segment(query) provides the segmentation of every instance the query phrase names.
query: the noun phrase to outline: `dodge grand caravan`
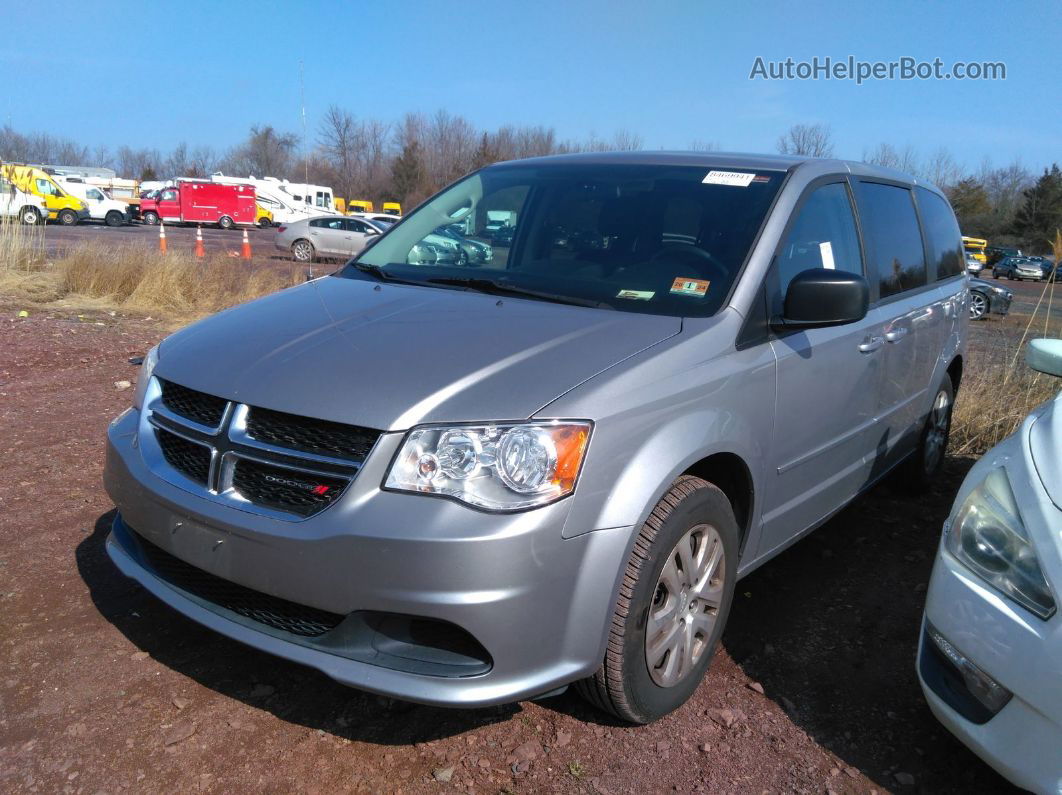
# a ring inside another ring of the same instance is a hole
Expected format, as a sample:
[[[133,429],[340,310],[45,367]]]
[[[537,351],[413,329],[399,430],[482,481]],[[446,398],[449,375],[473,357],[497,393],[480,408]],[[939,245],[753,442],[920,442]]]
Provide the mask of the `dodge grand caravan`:
[[[492,165],[441,191],[335,273],[205,319],[168,337],[144,358],[132,406],[110,425],[105,484],[119,510],[106,546],[117,567],[184,615],[245,644],[319,669],[340,682],[381,694],[437,705],[484,706],[549,694],[573,682],[591,702],[630,722],[649,722],[682,705],[701,681],[723,632],[737,580],[806,534],[895,468],[912,487],[925,487],[940,471],[963,361],[968,311],[962,245],[954,214],[938,189],[895,171],[831,160],[711,154],[625,153],[549,157]],[[415,252],[442,224],[493,247],[492,259],[479,265],[427,264]],[[503,212],[514,227],[501,246],[485,233],[490,217]]]

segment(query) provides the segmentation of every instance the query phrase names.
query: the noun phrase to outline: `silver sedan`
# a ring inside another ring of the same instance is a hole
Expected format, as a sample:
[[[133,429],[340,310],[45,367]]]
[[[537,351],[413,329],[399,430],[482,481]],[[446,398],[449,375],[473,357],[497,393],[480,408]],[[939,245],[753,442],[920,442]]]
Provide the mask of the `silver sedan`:
[[[382,230],[370,222],[356,218],[344,217],[336,215],[305,219],[278,227],[274,240],[275,248],[290,253],[298,262],[312,262],[318,259],[332,258],[345,259],[361,252]]]

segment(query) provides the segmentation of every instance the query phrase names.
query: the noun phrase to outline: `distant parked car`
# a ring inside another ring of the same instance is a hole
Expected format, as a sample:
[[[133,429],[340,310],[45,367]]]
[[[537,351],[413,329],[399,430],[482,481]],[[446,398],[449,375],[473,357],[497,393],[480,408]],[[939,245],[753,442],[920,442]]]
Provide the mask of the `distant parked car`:
[[[1003,277],[1012,279],[1040,281],[1043,277],[1043,272],[1039,265],[1024,257],[1008,257],[993,265],[992,276],[997,279]]]
[[[933,714],[949,731],[1012,783],[1036,793],[1058,793],[1062,779],[1062,702],[1060,698],[1060,620],[1057,612],[1058,590],[1062,583],[1062,472],[1057,453],[1062,440],[1062,394],[1033,411],[1016,432],[985,454],[969,471],[944,526],[927,593],[917,665],[921,686]],[[1062,377],[1062,339],[1037,339],[1030,344],[1026,360],[1035,371]]]
[[[983,263],[971,255],[967,254],[965,260],[966,269],[969,274],[973,276],[978,276],[983,268],[985,267]]]
[[[1012,291],[984,280],[972,277],[969,282],[970,295],[969,312],[971,320],[978,320],[991,313],[1005,316],[1008,312],[1013,298]]]
[[[288,252],[299,262],[312,262],[320,258],[347,258],[362,251],[371,240],[382,233],[381,229],[366,221],[357,218],[338,216],[325,216],[298,221],[278,227],[274,242],[275,248]]]
[[[996,246],[988,246],[985,251],[988,265],[993,266],[1000,261],[1008,257],[1022,257],[1022,250],[1012,247]]]

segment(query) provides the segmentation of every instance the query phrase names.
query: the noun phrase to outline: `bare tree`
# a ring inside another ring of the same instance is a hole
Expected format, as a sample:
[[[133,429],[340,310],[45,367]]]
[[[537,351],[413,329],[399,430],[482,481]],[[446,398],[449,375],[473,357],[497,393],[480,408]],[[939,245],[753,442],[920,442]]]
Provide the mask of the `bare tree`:
[[[954,159],[949,151],[944,147],[940,147],[931,154],[923,166],[916,172],[940,188],[947,188],[958,183],[963,177],[963,169]]]
[[[882,167],[910,173],[918,171],[918,156],[912,145],[907,145],[901,150],[886,142],[882,142],[873,150],[864,150],[862,158],[864,162]]]
[[[829,125],[820,123],[814,124],[797,124],[790,127],[787,132],[780,136],[777,143],[778,153],[828,158],[833,156],[832,132]]]
[[[689,149],[692,151],[699,151],[706,152],[717,151],[721,148],[718,142],[699,139],[694,139],[689,145]]]
[[[249,135],[245,142],[232,150],[224,162],[225,170],[233,173],[260,176],[272,176],[285,177],[292,171],[294,156],[299,140],[295,134],[279,132],[269,125],[251,127]]]

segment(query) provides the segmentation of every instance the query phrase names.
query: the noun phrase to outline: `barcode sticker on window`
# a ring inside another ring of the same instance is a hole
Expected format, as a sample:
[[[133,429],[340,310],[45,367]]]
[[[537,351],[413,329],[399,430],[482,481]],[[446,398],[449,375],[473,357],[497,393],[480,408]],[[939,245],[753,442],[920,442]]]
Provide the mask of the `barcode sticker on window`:
[[[757,175],[751,173],[711,170],[702,181],[705,184],[712,184],[742,187],[747,187]]]

